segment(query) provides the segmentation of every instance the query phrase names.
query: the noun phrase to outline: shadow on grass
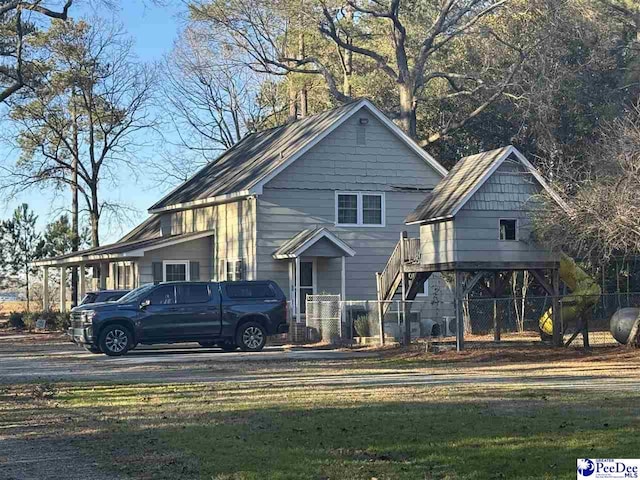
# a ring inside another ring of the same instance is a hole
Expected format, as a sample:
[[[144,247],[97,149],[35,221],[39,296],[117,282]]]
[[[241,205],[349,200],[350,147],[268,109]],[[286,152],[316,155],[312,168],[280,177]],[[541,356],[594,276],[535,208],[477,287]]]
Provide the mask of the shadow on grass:
[[[513,392],[477,391],[471,394],[432,392],[426,389],[394,388],[389,391],[364,387],[346,390],[270,387],[243,389],[229,386],[219,389],[199,385],[111,387],[59,395],[62,404],[84,399],[64,412],[97,413],[96,432],[81,436],[78,445],[95,455],[98,451],[104,464],[134,478],[173,479],[372,479],[421,479],[425,478],[472,479],[506,478],[510,479],[575,478],[576,457],[634,457],[640,449],[640,439],[638,435],[640,395],[632,395],[526,390]]]

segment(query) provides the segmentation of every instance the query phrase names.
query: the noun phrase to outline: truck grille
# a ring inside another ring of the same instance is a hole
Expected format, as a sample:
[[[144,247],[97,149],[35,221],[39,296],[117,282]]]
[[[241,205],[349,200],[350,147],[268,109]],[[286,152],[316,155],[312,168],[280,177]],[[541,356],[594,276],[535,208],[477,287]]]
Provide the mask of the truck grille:
[[[81,312],[72,312],[70,317],[71,321],[71,327],[74,328],[82,328],[83,325],[82,314]]]

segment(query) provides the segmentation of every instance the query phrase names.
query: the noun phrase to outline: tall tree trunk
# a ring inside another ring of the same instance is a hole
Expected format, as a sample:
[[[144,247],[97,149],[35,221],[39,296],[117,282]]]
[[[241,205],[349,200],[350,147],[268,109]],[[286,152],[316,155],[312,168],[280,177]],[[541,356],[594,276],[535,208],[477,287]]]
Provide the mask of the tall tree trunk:
[[[30,281],[29,270],[29,266],[27,265],[25,270],[26,284],[26,309],[28,313],[30,310]]]
[[[302,12],[304,11],[304,0],[301,3],[301,12],[299,18],[299,29],[298,46],[298,59],[303,59],[305,56],[305,49],[304,26],[304,20]],[[306,79],[304,79],[300,91],[300,116],[303,118],[308,115],[308,94],[306,82]]]
[[[352,88],[351,81],[353,70],[353,52],[348,49],[344,52],[343,81],[343,92],[345,96],[352,97]],[[345,20],[348,24],[353,24],[354,11],[352,6],[348,5],[346,9]],[[350,45],[354,44],[352,39],[353,38],[349,37],[345,41]]]
[[[71,187],[72,195],[71,217],[72,229],[72,251],[75,252],[79,250],[79,229],[78,206],[78,156],[79,152],[78,145],[78,128],[76,110],[75,106],[76,96],[74,91],[71,98],[72,104],[72,113],[73,119],[72,130],[73,140],[72,177]],[[78,267],[73,267],[71,271],[71,296],[72,306],[78,305],[80,299],[78,297]]]
[[[100,210],[98,200],[97,184],[97,180],[95,180],[95,184],[91,186],[91,198],[90,215],[90,219],[92,242],[92,247],[99,247],[99,224]]]
[[[293,121],[297,119],[297,93],[293,85],[293,81],[290,77],[287,82],[288,96],[289,110],[288,117],[288,121]]]
[[[400,111],[400,125],[404,132],[412,138],[417,140],[416,112],[415,95],[414,97],[413,87],[409,82],[399,83]]]

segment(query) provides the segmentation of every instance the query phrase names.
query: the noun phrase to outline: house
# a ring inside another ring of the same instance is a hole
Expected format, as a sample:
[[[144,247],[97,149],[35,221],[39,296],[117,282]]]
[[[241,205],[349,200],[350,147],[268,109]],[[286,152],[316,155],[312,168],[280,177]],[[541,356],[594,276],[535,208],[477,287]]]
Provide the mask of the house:
[[[35,262],[42,267],[59,267],[65,276],[67,267],[95,266],[98,288],[133,288],[146,283],[174,280],[235,280],[270,279],[277,282],[292,302],[294,316],[300,320],[304,315],[306,294],[321,293],[341,294],[343,299],[376,299],[376,273],[383,269],[404,225],[404,220],[448,172],[367,100],[360,100],[279,127],[249,135],[149,208],[150,217],[117,243]],[[84,268],[80,268],[81,284],[84,289]],[[409,228],[417,235],[420,229],[417,225]]]
[[[403,238],[404,248],[396,248],[381,276],[379,296],[382,300],[392,298],[402,285],[406,301],[414,298],[422,283],[435,273],[448,272],[455,274],[455,302],[460,303],[482,279],[489,280],[491,296],[498,297],[505,286],[502,282],[510,276],[499,277],[499,273],[528,270],[547,292],[558,298],[560,252],[552,251],[537,240],[534,234],[532,220],[536,209],[540,208],[540,193],[545,191],[564,208],[568,207],[521,152],[511,145],[502,148],[462,158],[447,175],[406,218],[407,226],[420,226],[419,238]],[[461,315],[462,308],[456,308],[458,345],[462,349],[464,333]],[[496,339],[500,337],[500,325],[496,324]],[[401,256],[399,251],[408,252]]]

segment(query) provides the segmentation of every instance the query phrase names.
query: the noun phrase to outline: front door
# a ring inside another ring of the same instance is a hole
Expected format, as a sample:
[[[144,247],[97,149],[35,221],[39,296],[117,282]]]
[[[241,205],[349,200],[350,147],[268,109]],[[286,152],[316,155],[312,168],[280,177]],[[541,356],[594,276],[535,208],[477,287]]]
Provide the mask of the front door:
[[[313,261],[300,261],[300,281],[301,313],[304,317],[306,313],[306,299],[308,295],[313,295],[315,291],[315,283],[314,281],[316,272],[314,270],[315,265]]]

